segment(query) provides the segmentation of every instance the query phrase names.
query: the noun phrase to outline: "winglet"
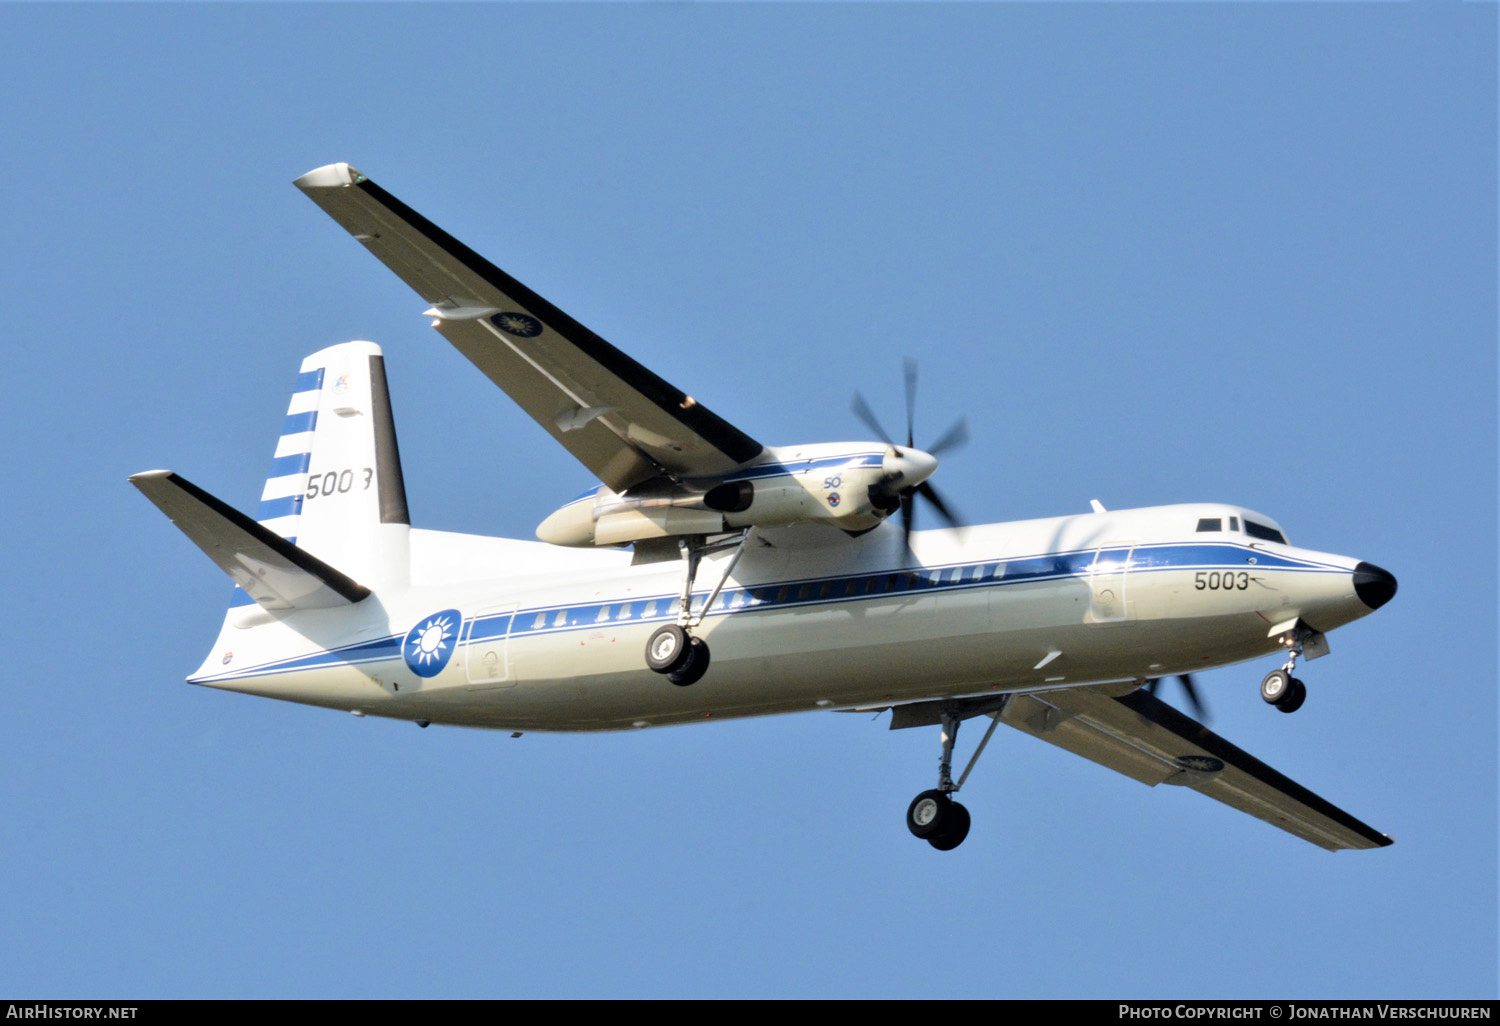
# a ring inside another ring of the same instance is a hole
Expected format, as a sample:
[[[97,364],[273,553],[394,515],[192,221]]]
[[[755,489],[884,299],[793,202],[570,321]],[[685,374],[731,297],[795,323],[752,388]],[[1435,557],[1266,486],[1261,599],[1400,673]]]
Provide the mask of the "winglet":
[[[371,590],[169,470],[153,470],[130,476],[129,480],[262,607],[273,610],[322,608],[358,602],[368,596]]]

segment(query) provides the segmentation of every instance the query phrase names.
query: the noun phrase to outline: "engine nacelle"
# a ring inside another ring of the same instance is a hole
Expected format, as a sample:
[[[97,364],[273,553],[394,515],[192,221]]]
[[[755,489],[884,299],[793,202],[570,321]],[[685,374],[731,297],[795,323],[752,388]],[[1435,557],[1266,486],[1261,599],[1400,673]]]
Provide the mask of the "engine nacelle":
[[[818,522],[856,533],[875,527],[899,505],[879,487],[888,478],[879,464],[830,468],[807,463],[800,469],[793,464],[781,472],[698,486],[657,478],[619,494],[604,486],[575,500],[549,516],[537,529],[537,536],[548,543],[572,546],[619,545],[636,541],[682,535],[723,533],[749,526],[772,527]]]

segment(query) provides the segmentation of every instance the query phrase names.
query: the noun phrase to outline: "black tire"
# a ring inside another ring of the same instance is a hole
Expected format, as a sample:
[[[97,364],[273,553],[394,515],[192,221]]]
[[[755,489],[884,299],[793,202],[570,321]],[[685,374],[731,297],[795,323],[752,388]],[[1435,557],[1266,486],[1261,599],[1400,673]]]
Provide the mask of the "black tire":
[[[909,806],[907,814],[907,825],[911,833],[918,838],[927,839],[939,833],[944,827],[953,804],[946,793],[936,790],[927,790],[915,797]]]
[[[688,633],[679,625],[666,625],[656,630],[649,638],[646,648],[646,661],[649,668],[658,673],[669,674],[683,667],[691,656]]]
[[[1261,696],[1267,704],[1278,705],[1291,692],[1293,679],[1286,670],[1278,669],[1267,674],[1261,684]]]
[[[687,661],[682,666],[668,675],[668,679],[672,684],[684,687],[695,683],[703,677],[708,668],[710,660],[709,648],[703,640],[696,637],[689,638]]]
[[[965,806],[956,802],[951,802],[944,820],[944,825],[938,833],[928,838],[929,843],[936,849],[942,851],[952,850],[961,844],[968,834],[971,822],[969,813]]]
[[[1305,684],[1299,679],[1291,678],[1291,687],[1281,701],[1275,703],[1278,710],[1284,713],[1291,713],[1300,709],[1305,700],[1307,692]]]

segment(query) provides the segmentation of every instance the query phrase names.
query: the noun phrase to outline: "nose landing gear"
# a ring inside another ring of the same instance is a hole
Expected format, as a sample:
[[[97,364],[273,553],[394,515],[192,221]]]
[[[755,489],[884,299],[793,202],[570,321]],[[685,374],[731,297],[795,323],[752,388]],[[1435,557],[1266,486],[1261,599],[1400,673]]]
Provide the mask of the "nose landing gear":
[[[1262,699],[1284,713],[1296,712],[1305,701],[1307,693],[1306,685],[1293,675],[1297,659],[1300,655],[1310,659],[1327,653],[1327,644],[1320,633],[1315,632],[1298,621],[1296,626],[1282,635],[1281,642],[1288,650],[1288,658],[1283,667],[1267,674],[1261,684],[1260,690]]]
[[[1261,695],[1263,700],[1285,713],[1294,712],[1301,707],[1306,697],[1306,687],[1300,679],[1292,676],[1289,669],[1282,668],[1268,673],[1261,683]]]

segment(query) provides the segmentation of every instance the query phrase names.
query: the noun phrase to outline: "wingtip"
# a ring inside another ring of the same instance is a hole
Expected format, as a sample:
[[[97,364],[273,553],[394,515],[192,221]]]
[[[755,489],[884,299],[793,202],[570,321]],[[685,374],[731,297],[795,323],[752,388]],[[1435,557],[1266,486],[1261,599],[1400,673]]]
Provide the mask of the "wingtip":
[[[168,478],[174,476],[174,472],[169,470],[157,469],[137,473],[129,476],[128,479],[132,484],[138,485],[145,481],[158,480]]]
[[[341,188],[357,184],[365,180],[365,176],[356,168],[347,163],[339,162],[318,167],[302,175],[294,180],[294,185],[303,190]]]

